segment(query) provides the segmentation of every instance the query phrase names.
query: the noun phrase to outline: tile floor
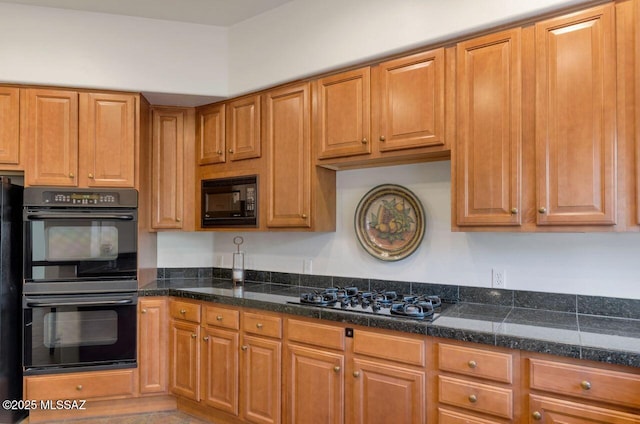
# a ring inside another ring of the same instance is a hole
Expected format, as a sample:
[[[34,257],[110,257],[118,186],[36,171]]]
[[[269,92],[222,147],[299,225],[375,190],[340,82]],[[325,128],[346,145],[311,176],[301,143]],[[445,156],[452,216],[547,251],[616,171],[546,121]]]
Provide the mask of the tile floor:
[[[71,419],[49,422],[46,424],[211,424],[211,423],[178,411],[171,412],[161,412],[142,414],[136,414],[108,417],[110,418]],[[28,424],[28,420],[24,420],[21,424]]]

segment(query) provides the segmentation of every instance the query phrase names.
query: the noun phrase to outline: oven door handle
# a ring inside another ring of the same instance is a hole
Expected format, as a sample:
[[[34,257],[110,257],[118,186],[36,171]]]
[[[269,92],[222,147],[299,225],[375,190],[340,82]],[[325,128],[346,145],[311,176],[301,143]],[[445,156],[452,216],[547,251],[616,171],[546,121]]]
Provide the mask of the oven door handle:
[[[99,301],[52,301],[32,301],[31,299],[27,299],[26,306],[29,307],[50,307],[73,306],[98,306],[121,305],[134,304],[134,300],[132,299],[111,300]]]
[[[131,214],[115,214],[117,213],[110,214],[68,213],[41,213],[37,214],[27,214],[26,216],[27,220],[36,220],[77,219],[102,220],[123,220],[130,221],[135,219],[135,216]]]

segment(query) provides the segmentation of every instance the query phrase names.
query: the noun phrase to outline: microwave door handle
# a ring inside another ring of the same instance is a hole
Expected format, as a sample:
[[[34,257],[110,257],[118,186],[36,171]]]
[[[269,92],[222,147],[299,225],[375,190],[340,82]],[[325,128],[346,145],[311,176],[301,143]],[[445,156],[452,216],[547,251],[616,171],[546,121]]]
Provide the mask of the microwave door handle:
[[[83,214],[63,213],[51,214],[41,213],[39,214],[27,214],[26,218],[29,220],[37,220],[78,219],[101,220],[123,220],[130,221],[135,219],[134,215],[130,214]]]
[[[27,301],[27,307],[50,307],[73,306],[97,306],[120,305],[133,304],[133,299],[123,299],[121,300],[97,301],[88,301],[84,302],[80,301],[70,301],[66,302],[62,301],[60,302],[56,301],[52,302],[44,301]]]

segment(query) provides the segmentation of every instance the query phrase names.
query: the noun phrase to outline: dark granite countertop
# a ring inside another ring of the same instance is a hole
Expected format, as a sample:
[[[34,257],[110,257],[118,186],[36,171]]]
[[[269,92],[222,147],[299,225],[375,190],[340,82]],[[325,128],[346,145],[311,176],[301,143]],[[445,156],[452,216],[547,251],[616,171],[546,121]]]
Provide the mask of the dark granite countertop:
[[[210,278],[172,278],[153,282],[139,290],[140,296],[173,296],[253,308],[339,322],[478,343],[509,348],[636,367],[640,367],[640,320],[544,310],[521,307],[470,303],[444,304],[438,316],[432,321],[425,321],[308,306],[296,304],[301,293],[313,289],[297,286],[267,283],[245,283],[242,294],[234,292],[232,284],[228,279]]]

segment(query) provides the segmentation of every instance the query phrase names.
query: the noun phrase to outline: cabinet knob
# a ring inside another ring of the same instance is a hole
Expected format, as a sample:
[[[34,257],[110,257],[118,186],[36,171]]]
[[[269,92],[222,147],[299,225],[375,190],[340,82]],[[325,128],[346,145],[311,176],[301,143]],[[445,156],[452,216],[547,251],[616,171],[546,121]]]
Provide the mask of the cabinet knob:
[[[469,360],[471,361],[468,361],[468,367],[472,369],[475,369],[477,366],[477,362],[473,360]]]
[[[478,400],[476,395],[472,394],[473,395],[469,395],[468,400],[472,403],[476,403],[477,401]]]
[[[532,414],[533,419],[537,421],[540,421],[542,418],[542,414],[540,412],[536,411],[535,410]]]
[[[219,315],[217,315],[216,318],[217,321],[221,321],[223,320],[223,316]]]
[[[247,351],[248,347],[249,346],[243,345],[241,347],[242,352],[243,351]]]
[[[222,151],[221,150],[217,150],[219,151],[216,151],[217,156],[218,155],[222,155]]]
[[[360,372],[358,371],[354,371],[353,373],[353,377],[358,378],[360,376]]]
[[[545,214],[547,210],[546,209],[545,207],[540,207],[538,210],[539,213],[541,214]]]
[[[369,143],[368,142],[367,138],[366,137],[362,139],[362,143],[365,144]]]
[[[94,177],[95,176],[91,173],[89,173],[88,176],[89,179],[93,179]]]
[[[142,314],[146,314],[147,313],[147,309],[142,309],[141,312]]]
[[[304,214],[304,212],[301,216],[301,218],[306,219],[307,219],[307,214]]]
[[[518,209],[514,207],[514,209],[513,207],[510,211],[512,215],[517,215],[518,213]]]
[[[73,172],[69,173],[69,178],[74,178],[75,176]]]
[[[197,336],[197,334],[192,334],[191,337],[193,339],[195,339]]]
[[[263,324],[261,323],[257,323],[256,326],[258,329],[262,329],[263,328]]]
[[[233,154],[234,152],[234,150],[232,149],[228,149],[228,152]]]
[[[379,139],[381,142],[385,142],[386,141],[386,137],[384,136],[380,136]]]
[[[591,384],[590,382],[585,380],[580,383],[581,388],[584,390],[590,390],[591,388]]]
[[[181,218],[177,217],[179,218],[176,218],[176,222],[181,222]]]
[[[207,336],[203,337],[203,339],[204,341],[208,341],[210,339],[208,338],[210,337]]]
[[[338,373],[339,371],[340,373],[341,368],[340,366],[334,366],[334,372]]]
[[[183,315],[186,314],[187,311],[184,309],[182,309],[178,312],[181,312],[179,313]]]
[[[77,391],[81,391],[83,388],[83,386],[81,385],[77,385],[76,388]]]

